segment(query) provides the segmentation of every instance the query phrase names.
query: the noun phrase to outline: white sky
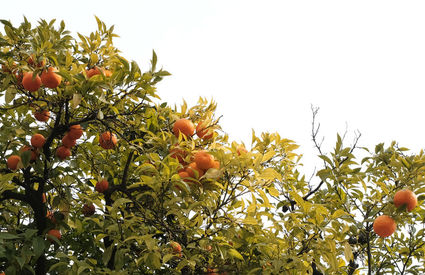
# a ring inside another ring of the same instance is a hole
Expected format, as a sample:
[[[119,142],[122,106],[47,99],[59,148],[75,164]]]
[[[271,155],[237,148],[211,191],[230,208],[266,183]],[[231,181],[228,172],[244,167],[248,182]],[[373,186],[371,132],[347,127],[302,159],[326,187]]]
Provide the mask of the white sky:
[[[417,151],[424,147],[425,136],[423,113],[425,82],[425,1],[341,1],[198,1],[65,1],[35,1],[20,0],[19,4],[9,1],[0,8],[0,18],[9,19],[16,24],[21,23],[24,14],[33,23],[40,18],[64,20],[69,30],[86,34],[96,29],[95,14],[108,25],[115,25],[115,30],[121,37],[115,41],[125,57],[135,60],[146,70],[153,49],[157,52],[160,65],[173,74],[158,85],[160,95],[165,102],[181,104],[183,97],[190,104],[195,104],[199,96],[214,98],[218,105],[217,115],[223,115],[221,124],[232,140],[243,141],[249,146],[252,128],[259,134],[263,131],[278,132],[284,137],[292,139],[301,145],[300,153],[304,154],[307,168],[319,163],[311,141],[311,104],[320,108],[319,117],[322,135],[326,136],[324,149],[332,149],[337,132],[344,133],[347,124],[349,133],[347,142],[351,142],[354,129],[362,133],[360,146],[372,146],[383,141],[397,140],[401,145]]]

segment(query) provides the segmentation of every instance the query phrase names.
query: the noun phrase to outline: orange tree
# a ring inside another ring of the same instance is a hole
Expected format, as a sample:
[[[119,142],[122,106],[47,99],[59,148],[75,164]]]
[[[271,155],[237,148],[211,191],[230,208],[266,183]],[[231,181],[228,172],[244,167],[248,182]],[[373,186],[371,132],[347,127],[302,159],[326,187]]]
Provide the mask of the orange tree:
[[[293,152],[298,146],[292,141],[271,133],[253,134],[251,148],[229,141],[229,137],[221,131],[213,102],[200,99],[197,105],[172,108],[160,102],[155,86],[169,72],[157,68],[157,58],[154,52],[149,70],[142,71],[136,63],[127,61],[113,45],[114,30],[96,18],[99,29],[87,36],[72,37],[63,23],[41,21],[34,28],[26,19],[18,27],[3,19],[4,33],[0,34],[0,82],[4,103],[0,108],[1,116],[0,147],[2,164],[0,178],[0,270],[10,274],[319,274],[391,273],[423,272],[423,222],[425,215],[421,207],[422,201],[425,158],[423,154],[407,155],[394,143],[386,149],[381,143],[361,161],[355,157],[356,143],[345,148],[339,137],[334,152],[326,155],[316,143],[324,166],[309,181],[297,171],[300,155]],[[393,195],[404,188],[403,195],[394,205]],[[382,222],[374,224],[374,220],[381,215],[389,216]],[[387,228],[392,220],[397,229]],[[314,141],[317,134],[313,127]]]

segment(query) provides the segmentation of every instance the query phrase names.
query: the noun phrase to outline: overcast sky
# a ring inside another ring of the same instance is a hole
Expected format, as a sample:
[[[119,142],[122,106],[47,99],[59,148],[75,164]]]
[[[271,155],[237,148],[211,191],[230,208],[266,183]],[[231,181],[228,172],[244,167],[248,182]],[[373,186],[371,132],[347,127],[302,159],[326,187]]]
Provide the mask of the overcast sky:
[[[311,140],[311,104],[320,108],[321,134],[325,136],[324,148],[328,150],[333,148],[337,131],[343,133],[348,125],[348,144],[354,138],[353,131],[358,130],[362,133],[360,146],[372,146],[380,142],[399,141],[400,145],[410,148],[417,152],[424,147],[425,135],[424,123],[425,57],[425,1],[301,1],[202,1],[198,0],[190,1],[33,1],[22,0],[1,5],[0,18],[9,19],[16,24],[21,23],[24,14],[32,23],[40,18],[64,20],[69,30],[86,34],[96,29],[95,14],[108,25],[115,25],[115,32],[121,36],[115,42],[126,58],[137,61],[141,67],[147,69],[153,48],[157,53],[160,65],[173,74],[157,87],[163,101],[180,104],[183,98],[190,104],[195,104],[199,96],[213,98],[218,104],[218,115],[224,115],[220,123],[232,140],[244,141],[249,147],[253,128],[258,134],[263,131],[278,132],[284,137],[295,140],[301,147],[298,153],[304,153],[307,167],[319,164]]]

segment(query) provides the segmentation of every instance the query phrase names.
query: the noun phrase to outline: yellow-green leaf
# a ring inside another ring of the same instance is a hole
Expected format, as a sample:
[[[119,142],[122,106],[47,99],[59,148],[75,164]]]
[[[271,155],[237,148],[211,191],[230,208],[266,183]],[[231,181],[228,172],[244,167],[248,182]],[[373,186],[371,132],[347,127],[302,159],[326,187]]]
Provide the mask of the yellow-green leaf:
[[[242,260],[244,260],[243,256],[235,249],[232,248],[228,250],[229,255],[230,255],[235,258]]]
[[[263,200],[264,202],[264,206],[269,208],[272,207],[267,196],[263,190],[259,189],[257,190],[260,196]]]
[[[345,242],[344,249],[344,255],[347,262],[349,262],[352,258],[353,260],[353,254],[351,246],[347,243],[349,242]]]
[[[268,151],[264,156],[263,155],[262,162],[265,162],[269,160],[275,155],[275,151],[271,150],[272,151]]]
[[[255,218],[251,216],[247,216],[243,221],[244,224],[253,225],[259,224],[258,223],[258,222]]]
[[[74,94],[71,102],[71,106],[72,108],[76,108],[81,102],[82,98],[82,95],[80,94]]]
[[[291,191],[289,192],[290,194],[297,204],[297,205],[303,209],[305,208],[305,203],[303,199],[299,194],[294,191]]]
[[[340,217],[346,215],[350,215],[344,211],[340,209],[337,209],[332,215],[332,219],[336,219]]]
[[[273,186],[269,186],[271,187],[268,187],[269,194],[273,196],[278,197],[280,194],[278,190]]]

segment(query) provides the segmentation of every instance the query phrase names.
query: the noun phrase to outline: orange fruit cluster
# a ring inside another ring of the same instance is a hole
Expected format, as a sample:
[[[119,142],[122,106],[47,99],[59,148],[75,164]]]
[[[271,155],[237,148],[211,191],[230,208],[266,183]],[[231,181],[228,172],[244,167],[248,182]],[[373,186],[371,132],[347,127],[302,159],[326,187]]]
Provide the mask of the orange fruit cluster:
[[[24,89],[30,92],[35,92],[41,87],[42,83],[45,87],[53,89],[57,88],[60,84],[62,80],[62,77],[55,72],[59,71],[54,67],[50,67],[46,69],[48,70],[43,70],[41,74],[41,77],[33,72],[24,72],[22,78],[21,83]]]
[[[19,165],[22,160],[21,156],[17,155],[12,155],[8,157],[7,161],[7,165],[8,169],[13,170],[19,169]],[[32,146],[25,145],[19,150],[21,155],[25,152],[27,151],[31,151],[30,160],[30,161],[34,161],[37,159],[38,155],[38,148]],[[41,134],[39,138],[37,135],[35,139],[35,144],[39,145],[44,143],[41,138],[42,137],[45,138]],[[36,139],[40,138],[40,141]]]
[[[184,168],[178,171],[179,176],[186,182],[194,182],[190,179],[198,179],[202,177],[208,169],[212,168],[216,169],[220,169],[220,164],[212,155],[205,151],[198,151],[193,157],[193,161],[188,164],[189,165],[185,165],[181,162],[184,166]]]
[[[379,236],[383,238],[387,237],[392,235],[396,230],[397,225],[393,218],[389,216],[385,215],[381,215],[374,220],[373,226],[374,232]],[[406,189],[400,190],[396,192],[393,199],[394,205],[398,208],[405,207],[409,213],[417,206],[417,199],[415,194],[411,190]]]
[[[173,133],[177,138],[182,133],[185,137],[190,138],[194,135],[195,131],[195,127],[191,120],[183,118],[177,120],[174,124],[172,129]],[[197,124],[196,129],[196,135],[200,138],[206,140],[213,138],[214,132],[212,128],[212,127],[207,125],[207,122],[203,121],[201,121]]]
[[[178,174],[183,181],[190,183],[194,182],[194,179],[200,179],[208,169],[213,168],[218,169],[220,168],[220,164],[212,155],[205,151],[199,151],[192,155],[190,161],[187,161],[187,157],[191,154],[178,145],[177,143],[169,150],[170,157],[174,158],[179,161],[179,163],[183,165],[183,168],[178,170]],[[213,138],[214,134],[213,128],[204,121],[201,121],[197,124],[195,132],[195,127],[191,120],[185,118],[181,118],[174,123],[172,131],[175,136],[178,137],[182,135],[187,138],[192,138],[195,133],[201,139],[206,140]]]
[[[71,156],[71,151],[70,149],[76,145],[76,141],[83,135],[83,131],[82,127],[78,124],[77,125],[73,125],[69,127],[68,131],[64,136],[62,139],[62,146],[58,147],[56,151],[56,154],[58,158],[62,161]]]

